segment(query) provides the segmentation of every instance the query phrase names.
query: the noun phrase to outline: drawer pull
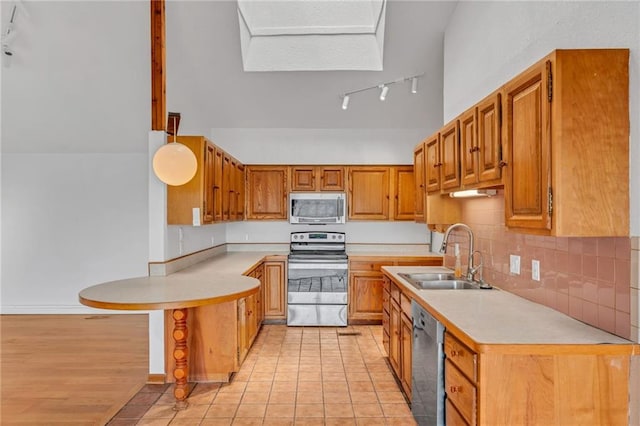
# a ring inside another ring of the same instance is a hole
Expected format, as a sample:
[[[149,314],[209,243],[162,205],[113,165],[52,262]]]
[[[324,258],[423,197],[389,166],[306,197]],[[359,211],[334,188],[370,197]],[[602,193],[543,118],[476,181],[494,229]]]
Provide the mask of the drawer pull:
[[[455,386],[450,386],[450,392],[453,393],[457,393],[462,392],[463,389],[462,386],[457,386],[453,385]]]

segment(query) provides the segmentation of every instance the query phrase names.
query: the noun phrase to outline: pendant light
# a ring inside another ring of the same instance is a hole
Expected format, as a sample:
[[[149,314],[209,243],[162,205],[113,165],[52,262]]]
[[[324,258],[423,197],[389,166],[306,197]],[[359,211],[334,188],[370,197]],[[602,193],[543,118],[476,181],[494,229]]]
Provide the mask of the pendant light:
[[[179,186],[187,183],[195,176],[197,169],[197,160],[195,155],[192,150],[183,144],[177,142],[177,133],[180,117],[180,113],[173,113],[169,112],[169,120],[173,119],[173,132],[167,132],[173,135],[173,141],[164,145],[157,150],[153,158],[153,168],[154,172],[159,179],[168,185],[175,186]]]

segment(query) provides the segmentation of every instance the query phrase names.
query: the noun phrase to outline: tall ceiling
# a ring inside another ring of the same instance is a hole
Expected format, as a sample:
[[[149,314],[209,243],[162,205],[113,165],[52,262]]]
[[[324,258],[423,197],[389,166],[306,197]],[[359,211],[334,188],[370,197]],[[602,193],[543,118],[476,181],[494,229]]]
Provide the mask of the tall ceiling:
[[[442,123],[443,40],[444,29],[456,5],[456,1],[410,1],[388,0],[386,14],[383,71],[288,71],[244,72],[243,68],[237,5],[236,1],[167,2],[166,10],[167,18],[167,110],[182,112],[181,130],[204,131],[214,128],[434,128]],[[352,95],[348,110],[341,110],[341,94],[422,73],[418,83],[418,94],[410,94],[410,82],[393,84],[384,102],[379,101],[379,90],[368,90]]]

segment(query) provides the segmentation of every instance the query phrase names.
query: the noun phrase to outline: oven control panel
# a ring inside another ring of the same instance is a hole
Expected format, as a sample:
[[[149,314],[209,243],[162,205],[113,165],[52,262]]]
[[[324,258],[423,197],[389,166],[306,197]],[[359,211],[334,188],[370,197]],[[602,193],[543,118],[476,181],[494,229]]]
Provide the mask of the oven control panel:
[[[297,232],[291,233],[291,242],[316,242],[320,243],[331,242],[340,242],[344,243],[345,239],[345,233],[341,232],[319,232],[311,231],[309,232]]]

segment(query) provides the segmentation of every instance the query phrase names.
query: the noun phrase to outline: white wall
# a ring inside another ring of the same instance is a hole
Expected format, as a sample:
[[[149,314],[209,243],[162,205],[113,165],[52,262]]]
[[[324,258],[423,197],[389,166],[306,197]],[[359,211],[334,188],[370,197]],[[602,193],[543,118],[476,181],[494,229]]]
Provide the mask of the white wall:
[[[439,115],[425,120],[425,127],[416,129],[313,129],[291,128],[213,128],[210,134],[211,140],[246,164],[413,164],[413,148],[433,130],[437,128],[441,119]]]
[[[150,117],[149,38],[149,2],[19,2],[15,25],[14,54],[11,65],[2,69],[2,264],[2,313],[45,313],[92,312],[78,302],[78,291],[90,285],[119,278],[146,275],[148,254],[147,148]],[[13,2],[1,2],[2,22],[7,22]]]
[[[634,166],[640,164],[640,5],[638,1],[625,2],[605,1],[591,2],[465,2],[459,3],[447,27],[444,46],[444,122],[450,120],[533,63],[557,48],[590,48],[619,47],[630,48],[630,169],[631,235],[640,235],[640,168]]]

